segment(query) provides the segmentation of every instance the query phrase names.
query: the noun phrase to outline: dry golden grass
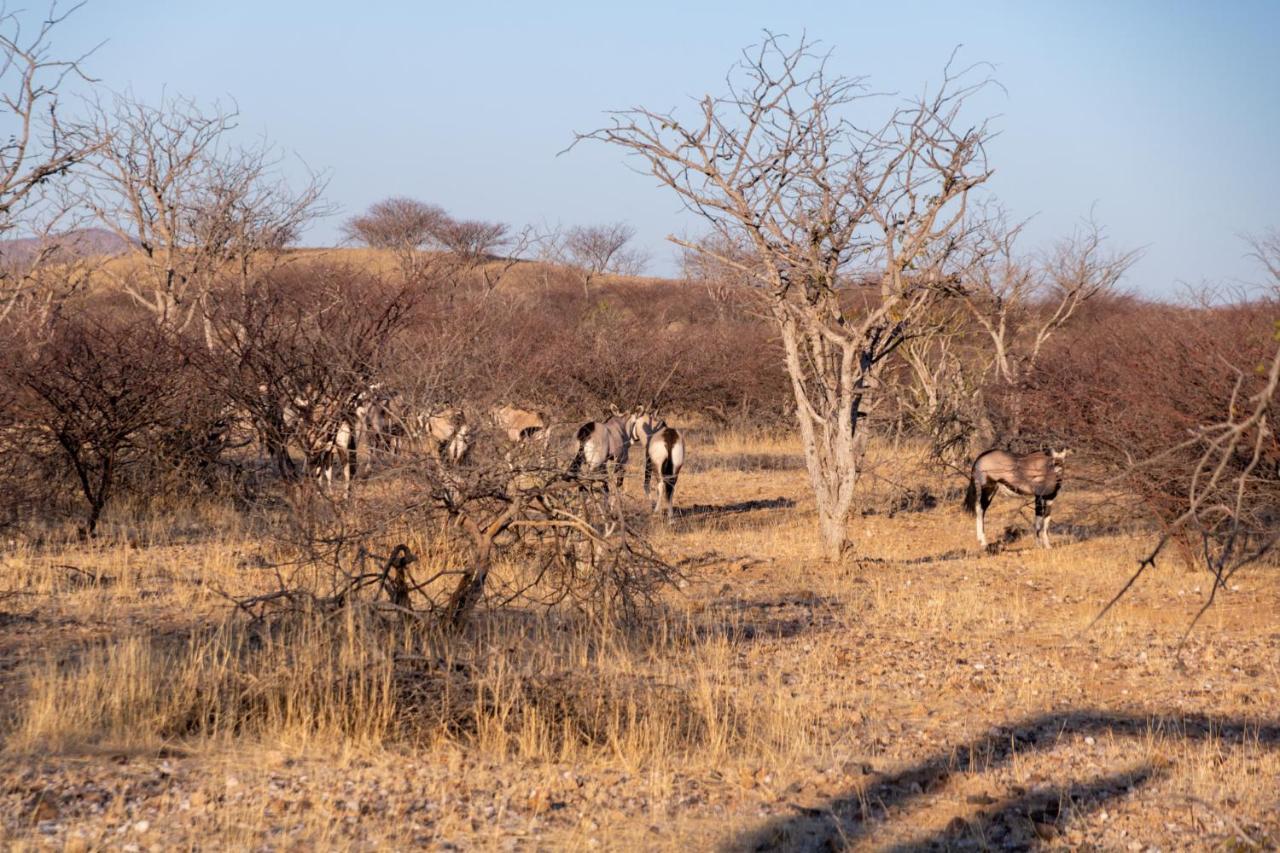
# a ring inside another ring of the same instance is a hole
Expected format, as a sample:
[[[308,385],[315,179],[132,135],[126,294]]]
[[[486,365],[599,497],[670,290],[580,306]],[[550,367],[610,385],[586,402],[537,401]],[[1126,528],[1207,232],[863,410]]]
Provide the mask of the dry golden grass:
[[[1059,548],[1038,552],[1025,536],[995,556],[979,556],[951,483],[925,473],[913,456],[876,449],[855,534],[859,558],[837,568],[821,563],[799,450],[788,438],[690,430],[691,461],[677,491],[683,515],[654,539],[671,558],[698,557],[687,584],[638,627],[564,614],[495,614],[462,643],[412,623],[389,622],[359,607],[297,615],[265,629],[231,613],[219,590],[242,595],[271,588],[280,547],[264,524],[215,507],[118,507],[100,543],[88,547],[53,533],[0,555],[0,842],[11,848],[371,848],[420,846],[649,849],[1088,845],[1106,849],[1247,848],[1280,842],[1280,598],[1275,567],[1259,567],[1222,598],[1179,651],[1179,639],[1210,589],[1205,577],[1162,566],[1092,630],[1084,630],[1148,543],[1143,536],[1097,532],[1105,519],[1069,486],[1058,504]],[[988,529],[1029,528],[1026,507],[998,498]],[[413,547],[429,552],[429,530]],[[640,500],[634,471],[627,492]]]

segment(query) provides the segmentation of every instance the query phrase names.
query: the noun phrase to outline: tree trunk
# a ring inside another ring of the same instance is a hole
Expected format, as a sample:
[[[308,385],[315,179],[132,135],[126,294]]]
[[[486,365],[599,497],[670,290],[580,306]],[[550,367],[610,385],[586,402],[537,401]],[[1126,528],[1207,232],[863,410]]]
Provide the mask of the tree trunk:
[[[820,531],[824,559],[830,562],[839,562],[852,545],[847,532],[848,519],[848,511],[841,512],[838,508],[823,505],[820,501],[818,510]]]
[[[851,392],[855,386],[851,359],[836,359],[840,365],[835,382],[824,382],[822,377],[809,377],[822,396],[817,408],[807,392],[801,333],[794,318],[782,311],[776,314],[780,327],[788,373],[791,379],[797,407],[797,416],[807,469],[816,504],[823,557],[830,562],[838,562],[851,547],[848,535],[848,520],[853,506],[853,492],[859,468],[861,442],[855,441],[857,414]],[[815,338],[808,337],[804,344],[815,345]]]

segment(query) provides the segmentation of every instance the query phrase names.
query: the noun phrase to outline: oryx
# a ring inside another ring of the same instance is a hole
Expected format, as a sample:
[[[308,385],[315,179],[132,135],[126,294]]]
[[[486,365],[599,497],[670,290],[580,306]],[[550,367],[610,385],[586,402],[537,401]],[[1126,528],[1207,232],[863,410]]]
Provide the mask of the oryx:
[[[1002,487],[1015,494],[1035,497],[1035,536],[1038,546],[1050,548],[1049,527],[1052,503],[1058,494],[1063,480],[1063,462],[1070,451],[1045,450],[1019,455],[993,448],[978,456],[973,465],[964,503],[965,509],[976,516],[976,532],[980,547],[987,547],[984,526],[984,516],[997,490]]]

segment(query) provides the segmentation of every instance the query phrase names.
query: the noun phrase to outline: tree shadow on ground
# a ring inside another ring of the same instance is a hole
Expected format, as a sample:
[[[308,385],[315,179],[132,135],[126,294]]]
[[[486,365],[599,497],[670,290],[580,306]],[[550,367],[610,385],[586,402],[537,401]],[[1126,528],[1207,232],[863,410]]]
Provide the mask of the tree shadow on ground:
[[[678,520],[698,519],[706,519],[710,520],[757,511],[793,508],[796,504],[795,500],[784,497],[751,500],[725,504],[698,504],[676,507],[674,513]]]
[[[946,747],[907,769],[881,777],[864,789],[833,798],[821,807],[800,809],[798,815],[777,819],[727,842],[725,850],[813,851],[843,849],[874,835],[878,829],[890,827],[898,813],[926,794],[938,792],[952,774],[985,772],[1008,765],[1014,757],[1054,747],[1064,735],[1116,735],[1141,739],[1153,731],[1164,731],[1189,739],[1232,745],[1258,745],[1280,749],[1280,720],[1251,720],[1200,715],[1159,717],[1089,710],[1075,710],[1031,717],[997,728],[968,742]],[[1144,764],[1074,783],[1027,790],[1015,790],[1012,798],[968,798],[977,808],[967,819],[957,817],[943,829],[897,845],[893,850],[949,849],[959,846],[998,846],[1005,849],[1033,849],[1052,844],[1071,819],[1100,809],[1105,803],[1160,779],[1165,771],[1150,764]]]
[[[792,638],[808,633],[834,629],[840,624],[835,615],[843,605],[837,597],[802,594],[762,598],[739,598],[717,601],[710,609],[712,617],[727,613],[727,618],[714,618],[701,623],[698,631],[704,636],[724,636],[736,641],[766,640]]]
[[[897,561],[907,565],[923,565],[967,559],[971,559],[979,555],[973,549],[957,548],[939,554],[927,555]]]
[[[690,460],[686,467],[690,472],[701,472],[715,470],[725,470],[745,472],[789,471],[804,470],[805,464],[803,457],[795,454],[771,453],[734,453],[699,457]]]

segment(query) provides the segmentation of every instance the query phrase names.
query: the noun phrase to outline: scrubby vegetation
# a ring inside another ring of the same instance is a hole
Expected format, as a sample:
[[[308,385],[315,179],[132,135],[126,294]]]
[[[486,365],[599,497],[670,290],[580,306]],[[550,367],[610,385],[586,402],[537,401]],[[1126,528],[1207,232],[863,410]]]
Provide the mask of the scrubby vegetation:
[[[0,249],[0,841],[14,848],[475,846],[786,849],[907,846],[1267,847],[1280,840],[1274,792],[1280,788],[1280,590],[1275,583],[1280,456],[1271,422],[1280,373],[1275,292],[1171,303],[1124,292],[1134,258],[1091,222],[1047,251],[1022,252],[1018,227],[978,194],[987,176],[986,125],[962,123],[964,99],[986,83],[949,75],[936,95],[893,106],[874,132],[834,119],[869,98],[856,80],[832,76],[809,44],[770,36],[729,78],[751,84],[703,104],[708,135],[687,134],[678,116],[633,110],[583,138],[632,149],[710,226],[705,238],[685,240],[681,276],[646,279],[626,222],[542,234],[393,197],[348,220],[346,234],[364,248],[296,249],[297,235],[325,207],[321,174],[293,189],[278,176],[275,148],[226,145],[234,113],[177,98],[155,107],[126,97],[97,101],[88,119],[62,120],[49,99],[77,65],[48,61],[49,20],[25,49],[0,12],[1,76],[47,79],[8,103],[23,127],[50,115],[48,144],[0,146],[0,233],[42,231]],[[995,445],[1021,452],[1070,446],[1053,552],[1030,546],[1026,505],[998,504],[987,523],[998,541],[980,552],[958,508],[975,454]],[[637,446],[621,493],[574,464],[582,423],[637,410],[665,415],[690,448],[670,521],[640,495]],[[117,236],[110,256],[54,226],[74,211]],[[1280,292],[1280,242],[1269,236],[1254,249]]]

